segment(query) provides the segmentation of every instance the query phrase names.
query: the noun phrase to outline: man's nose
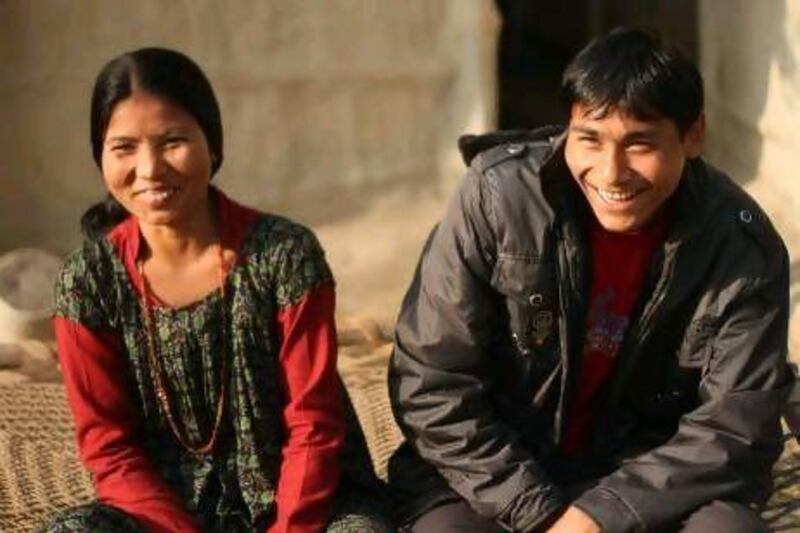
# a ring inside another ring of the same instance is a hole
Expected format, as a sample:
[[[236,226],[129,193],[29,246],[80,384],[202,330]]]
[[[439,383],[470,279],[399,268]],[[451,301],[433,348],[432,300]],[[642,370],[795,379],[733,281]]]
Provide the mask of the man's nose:
[[[600,177],[604,185],[613,185],[625,182],[628,178],[628,165],[625,150],[621,148],[614,147],[608,149],[604,155],[601,165],[600,173]]]

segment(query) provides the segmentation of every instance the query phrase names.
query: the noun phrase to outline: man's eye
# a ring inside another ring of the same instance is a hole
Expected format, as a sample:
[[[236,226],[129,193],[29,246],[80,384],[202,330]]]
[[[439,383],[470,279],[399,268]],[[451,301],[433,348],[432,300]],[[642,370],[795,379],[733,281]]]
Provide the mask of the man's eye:
[[[654,147],[653,143],[646,141],[637,141],[629,144],[626,148],[630,151],[637,152],[644,152],[651,151]]]
[[[592,145],[597,145],[599,142],[597,138],[596,137],[586,136],[579,136],[577,140],[583,144]]]

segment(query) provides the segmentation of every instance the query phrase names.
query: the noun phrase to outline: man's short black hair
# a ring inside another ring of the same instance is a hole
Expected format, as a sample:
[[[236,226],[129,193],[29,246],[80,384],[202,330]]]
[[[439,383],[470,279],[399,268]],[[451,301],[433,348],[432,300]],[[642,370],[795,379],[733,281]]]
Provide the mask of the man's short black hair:
[[[601,116],[613,109],[640,119],[668,118],[674,121],[681,136],[698,119],[703,109],[703,82],[697,66],[676,48],[665,45],[657,32],[643,29],[617,28],[606,35],[595,39],[579,52],[565,69],[562,81],[562,96],[569,112],[575,104],[581,104],[592,110],[596,110]]]

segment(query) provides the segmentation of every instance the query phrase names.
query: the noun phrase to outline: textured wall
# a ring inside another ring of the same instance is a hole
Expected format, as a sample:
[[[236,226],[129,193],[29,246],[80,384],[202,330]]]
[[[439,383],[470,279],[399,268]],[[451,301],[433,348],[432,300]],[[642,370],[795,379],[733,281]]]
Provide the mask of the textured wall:
[[[800,218],[800,183],[796,177],[800,147],[800,72],[797,65],[800,60],[800,2],[777,0],[758,2],[747,0],[702,0],[700,4],[701,34],[701,61],[706,83],[709,140],[707,153],[719,166],[728,171],[748,189],[768,212],[786,241],[792,260],[792,299],[793,313],[790,348],[794,359],[800,362]]]
[[[455,137],[464,130],[486,130],[492,117],[493,33],[491,1],[429,0],[388,1],[382,0],[218,1],[204,0],[117,2],[94,0],[2,0],[0,8],[0,252],[19,246],[40,246],[63,254],[79,242],[78,221],[83,210],[103,193],[102,183],[90,157],[88,138],[89,93],[97,71],[111,56],[146,44],[173,47],[189,54],[205,69],[217,91],[223,112],[226,152],[218,183],[234,196],[258,207],[284,213],[316,226],[349,219],[368,211],[375,202],[389,195],[414,199],[445,194],[451,187],[458,165],[454,150]]]

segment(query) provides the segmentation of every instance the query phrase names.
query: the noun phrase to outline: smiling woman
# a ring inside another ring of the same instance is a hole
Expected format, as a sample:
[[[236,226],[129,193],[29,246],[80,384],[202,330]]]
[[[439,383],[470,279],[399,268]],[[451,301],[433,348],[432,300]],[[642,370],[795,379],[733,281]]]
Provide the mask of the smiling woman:
[[[241,206],[209,184],[222,162],[222,129],[218,105],[209,82],[198,66],[182,53],[150,47],[125,54],[111,61],[98,75],[92,100],[91,135],[93,153],[110,196],[81,219],[86,242],[66,260],[56,286],[55,324],[60,359],[83,462],[93,475],[99,502],[55,515],[44,531],[271,531],[387,531],[381,509],[381,488],[374,476],[365,443],[336,371],[333,278],[313,232],[286,219]]]
[[[133,170],[148,170],[130,167],[141,159],[141,163],[146,164],[147,160],[129,156],[143,153],[142,148],[158,148],[165,152],[177,143],[191,143],[195,151],[187,158],[194,169],[210,160],[202,179],[207,182],[219,169],[223,160],[223,135],[220,112],[212,87],[200,68],[185,56],[176,52],[157,48],[146,48],[125,54],[108,63],[99,74],[92,94],[90,133],[93,157],[102,172],[111,193],[104,203],[92,207],[82,218],[83,233],[90,238],[96,238],[128,216],[110,184],[119,180],[126,169],[130,179]],[[170,131],[176,127],[190,130],[194,137],[187,139],[188,131]],[[150,163],[161,163],[157,157],[151,157]],[[151,128],[144,138],[145,128]],[[155,156],[158,152],[152,151],[148,155]]]
[[[159,225],[184,226],[205,213],[201,210],[208,202],[208,184],[211,173],[211,156],[204,134],[192,116],[181,108],[146,92],[139,92],[117,105],[108,125],[101,160],[106,186],[115,199],[142,222]]]

